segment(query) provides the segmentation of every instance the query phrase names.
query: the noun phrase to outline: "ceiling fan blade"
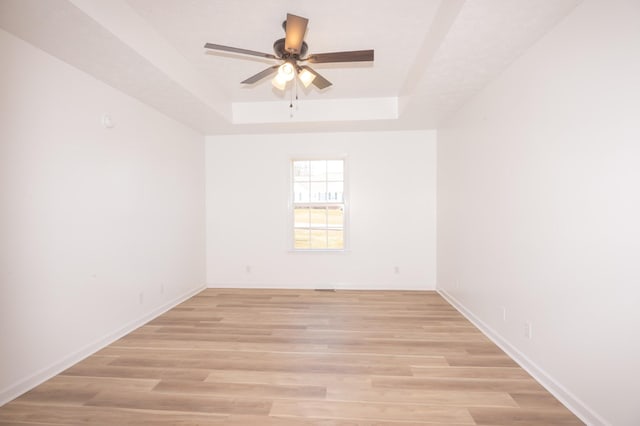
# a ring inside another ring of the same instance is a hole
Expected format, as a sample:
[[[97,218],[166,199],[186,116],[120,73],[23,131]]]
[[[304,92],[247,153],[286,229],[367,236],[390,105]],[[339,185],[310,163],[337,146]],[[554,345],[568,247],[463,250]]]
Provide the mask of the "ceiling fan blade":
[[[308,66],[304,65],[303,65],[299,68],[305,69],[315,75],[315,78],[312,83],[313,84],[319,89],[324,89],[332,85],[332,83],[319,74],[319,73]]]
[[[374,50],[360,50],[358,51],[351,51],[337,52],[313,54],[304,59],[311,63],[325,63],[348,62],[353,62],[374,61]]]
[[[270,67],[254,75],[241,82],[241,84],[251,84],[256,82],[274,73],[275,71],[279,66],[280,65],[276,65],[271,67]]]
[[[294,53],[299,53],[303,42],[308,22],[309,19],[290,14],[287,14],[286,26],[285,49],[287,52]]]
[[[272,59],[279,59],[275,55],[256,51],[238,48],[210,43],[207,43],[203,46],[208,49],[215,50],[230,52],[262,57]]]

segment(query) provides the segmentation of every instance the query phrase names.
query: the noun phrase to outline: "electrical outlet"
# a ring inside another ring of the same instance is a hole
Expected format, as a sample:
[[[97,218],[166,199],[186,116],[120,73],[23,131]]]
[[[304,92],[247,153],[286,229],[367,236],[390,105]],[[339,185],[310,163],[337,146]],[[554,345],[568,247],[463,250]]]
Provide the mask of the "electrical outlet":
[[[246,265],[245,268],[246,273],[251,273],[251,267],[250,265]]]
[[[144,300],[144,292],[140,292],[139,295],[139,303],[142,304],[143,304]]]
[[[394,272],[395,274],[399,274],[400,273],[400,269],[399,266],[394,266]]]
[[[507,314],[506,307],[503,306],[499,309],[501,309],[501,313],[502,321],[505,322],[506,322],[507,318]]]
[[[525,338],[530,339],[532,338],[532,324],[529,322],[525,322],[524,327],[524,334]]]

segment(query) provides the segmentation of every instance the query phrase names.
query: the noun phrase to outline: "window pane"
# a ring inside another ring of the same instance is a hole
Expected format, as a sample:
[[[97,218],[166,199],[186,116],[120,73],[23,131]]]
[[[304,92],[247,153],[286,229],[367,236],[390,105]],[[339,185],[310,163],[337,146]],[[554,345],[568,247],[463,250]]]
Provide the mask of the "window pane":
[[[292,186],[294,249],[344,249],[344,229],[345,223],[344,204],[344,160],[301,160],[292,162],[293,172],[293,179]]]
[[[327,180],[332,181],[344,181],[344,164],[343,160],[331,160],[327,162]]]
[[[294,195],[293,193],[295,203],[305,202],[309,202],[309,183],[295,182],[294,185]]]
[[[332,201],[341,202],[343,201],[343,186],[344,186],[343,182],[327,182],[327,197],[328,201]]]
[[[326,182],[312,182],[310,185],[310,202],[326,202]]]
[[[294,182],[305,181],[309,181],[309,161],[294,161]]]
[[[306,249],[311,248],[310,239],[310,233],[308,229],[294,229],[294,249]]]
[[[328,247],[326,248],[333,249],[344,249],[344,234],[343,230],[328,230]]]
[[[311,209],[311,227],[318,228],[327,228],[327,212],[326,208],[322,207],[315,207]]]
[[[327,230],[311,230],[311,249],[327,249]]]
[[[294,227],[299,228],[308,228],[310,223],[310,209],[306,208],[295,208],[294,213]]]
[[[326,173],[327,161],[322,160],[320,161],[310,161],[310,173],[311,181],[326,181]]]
[[[331,229],[342,229],[344,226],[344,216],[342,207],[328,207],[328,227]]]

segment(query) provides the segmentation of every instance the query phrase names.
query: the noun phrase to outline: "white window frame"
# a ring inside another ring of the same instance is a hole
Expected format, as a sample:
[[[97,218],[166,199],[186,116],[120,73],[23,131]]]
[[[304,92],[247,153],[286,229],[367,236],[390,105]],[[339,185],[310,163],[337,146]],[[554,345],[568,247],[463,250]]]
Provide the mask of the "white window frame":
[[[309,157],[305,156],[291,158],[288,162],[289,172],[289,195],[288,212],[289,220],[288,231],[289,251],[296,253],[343,253],[348,251],[349,237],[348,227],[349,225],[349,213],[348,202],[349,198],[348,183],[348,162],[346,156],[342,155],[338,156]],[[343,162],[343,200],[341,203],[321,202],[296,202],[294,198],[294,162],[299,161],[331,161],[334,160],[339,160]],[[336,248],[295,248],[295,208],[300,206],[309,207],[322,207],[341,206],[343,210],[343,247],[338,249]]]

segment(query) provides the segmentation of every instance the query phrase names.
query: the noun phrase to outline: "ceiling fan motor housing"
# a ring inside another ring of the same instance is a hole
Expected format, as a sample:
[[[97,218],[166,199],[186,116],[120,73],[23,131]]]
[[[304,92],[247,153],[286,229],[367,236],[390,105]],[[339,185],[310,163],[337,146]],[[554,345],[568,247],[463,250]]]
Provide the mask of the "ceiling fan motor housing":
[[[293,53],[286,51],[285,46],[285,38],[282,38],[275,41],[273,45],[273,49],[277,57],[282,59],[286,59],[291,58],[298,59],[305,56],[308,49],[307,43],[303,41],[299,53]]]

